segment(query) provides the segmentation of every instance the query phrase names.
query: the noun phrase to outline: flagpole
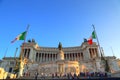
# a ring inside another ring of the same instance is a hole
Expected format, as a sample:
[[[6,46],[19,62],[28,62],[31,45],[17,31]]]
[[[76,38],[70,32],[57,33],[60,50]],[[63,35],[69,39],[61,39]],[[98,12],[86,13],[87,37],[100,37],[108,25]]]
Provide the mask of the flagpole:
[[[100,46],[99,39],[98,39],[96,31],[94,25],[92,23],[93,28],[95,32],[98,45],[100,53],[100,56],[103,57]]]
[[[103,56],[105,56],[104,51],[102,46],[101,49]]]
[[[8,50],[8,46],[5,52],[4,58],[5,58]]]
[[[4,57],[5,58],[8,51],[8,49],[10,45],[8,45],[5,52]]]
[[[115,56],[115,55],[113,51],[112,46],[111,49],[113,56]]]
[[[16,48],[16,50],[14,54],[14,58],[16,61],[16,54],[18,50],[18,48]]]
[[[97,43],[98,41],[98,46],[100,51],[101,57],[101,62],[103,60],[105,63],[105,71],[108,72],[110,71],[109,68],[108,62],[107,61],[103,56],[100,45],[96,32],[94,25],[92,25],[96,35]]]
[[[21,52],[22,50],[20,57],[21,61],[22,59],[22,55],[24,47],[25,41],[26,43],[26,38],[28,31],[30,25],[28,24],[26,31],[26,32],[23,44],[22,48]]]

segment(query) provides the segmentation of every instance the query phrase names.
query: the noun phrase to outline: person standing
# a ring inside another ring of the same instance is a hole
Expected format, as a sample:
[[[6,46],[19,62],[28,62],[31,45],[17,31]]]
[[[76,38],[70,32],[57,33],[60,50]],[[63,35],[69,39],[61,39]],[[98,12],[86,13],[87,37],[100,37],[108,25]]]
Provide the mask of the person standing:
[[[38,72],[36,72],[35,75],[35,80],[37,80],[38,76]]]

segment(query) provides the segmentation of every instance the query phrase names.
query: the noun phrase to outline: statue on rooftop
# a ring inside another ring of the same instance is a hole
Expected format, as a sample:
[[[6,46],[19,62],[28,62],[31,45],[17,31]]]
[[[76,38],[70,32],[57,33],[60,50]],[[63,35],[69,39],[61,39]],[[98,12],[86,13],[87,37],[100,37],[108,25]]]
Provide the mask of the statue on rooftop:
[[[58,49],[61,50],[62,50],[62,46],[61,42],[59,42]]]
[[[32,42],[35,43],[35,39],[32,39]]]

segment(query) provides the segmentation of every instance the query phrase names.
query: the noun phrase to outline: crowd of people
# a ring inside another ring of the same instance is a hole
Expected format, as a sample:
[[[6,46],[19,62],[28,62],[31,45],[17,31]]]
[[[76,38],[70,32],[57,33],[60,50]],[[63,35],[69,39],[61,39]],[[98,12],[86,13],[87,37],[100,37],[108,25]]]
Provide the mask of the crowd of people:
[[[52,74],[52,78],[57,77],[63,77],[67,77],[67,79],[72,79],[85,78],[98,77],[111,77],[111,75],[105,72],[80,72],[78,75],[74,73],[75,74],[69,73],[65,74],[62,76],[60,75],[58,76],[56,72],[55,76],[54,74]]]
[[[41,78],[45,78],[50,77],[54,79],[55,78],[62,78],[73,79],[86,78],[100,77],[111,77],[111,75],[105,72],[81,72],[78,74],[73,73],[61,74],[56,73],[52,74],[50,75],[52,76],[47,75],[47,76],[44,74],[42,74],[42,75],[37,72],[35,72],[34,75],[31,76],[34,76],[35,79],[39,78],[37,77]],[[27,75],[24,74],[24,76],[30,76],[30,73],[25,74]]]

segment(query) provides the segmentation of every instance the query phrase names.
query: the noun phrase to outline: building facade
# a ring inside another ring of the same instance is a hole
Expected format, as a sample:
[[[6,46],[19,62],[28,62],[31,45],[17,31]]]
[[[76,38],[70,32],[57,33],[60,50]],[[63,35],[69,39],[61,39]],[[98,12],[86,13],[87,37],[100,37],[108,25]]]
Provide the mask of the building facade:
[[[5,71],[10,73],[14,73],[14,68],[16,65],[16,58],[18,61],[18,58],[10,57],[4,57],[1,63],[1,66],[0,66],[2,69],[3,67]]]
[[[28,73],[32,76],[37,72],[41,75],[51,76],[51,74],[55,74],[62,75],[69,73],[76,74],[78,75],[81,72],[96,72],[100,71],[104,72],[105,71],[105,67],[101,61],[101,57],[99,51],[98,46],[94,41],[92,45],[90,45],[86,42],[83,42],[81,45],[73,47],[62,47],[62,45],[63,44],[59,43],[58,47],[44,47],[40,46],[33,40],[22,44],[21,46],[20,55],[22,55],[22,59],[26,58],[27,60],[27,64],[26,64],[22,67],[20,71],[20,73],[21,77],[23,73]],[[5,70],[5,71],[9,72],[13,72],[13,67],[15,66],[15,62],[16,62],[14,58],[5,57],[7,58],[3,58],[1,65]],[[112,56],[114,57],[105,57],[105,58],[108,62],[108,64],[110,67],[111,72],[115,72],[120,70],[120,69],[117,63],[116,57]]]
[[[58,47],[44,47],[40,46],[34,41],[29,41],[31,42],[24,43],[21,47],[21,52],[22,56],[28,59],[28,63],[26,67],[24,68],[24,72],[28,72],[32,74],[33,74],[33,70],[35,73],[35,71],[42,75],[43,74],[48,75],[57,73],[58,74],[68,74],[66,73],[79,74],[80,72],[95,71],[104,71],[104,67],[101,66],[101,60],[98,48],[98,46],[95,42],[91,45],[90,46],[87,42],[83,42],[82,45],[74,47],[61,47],[61,49],[59,49],[59,45],[62,45],[60,44],[59,43]]]

